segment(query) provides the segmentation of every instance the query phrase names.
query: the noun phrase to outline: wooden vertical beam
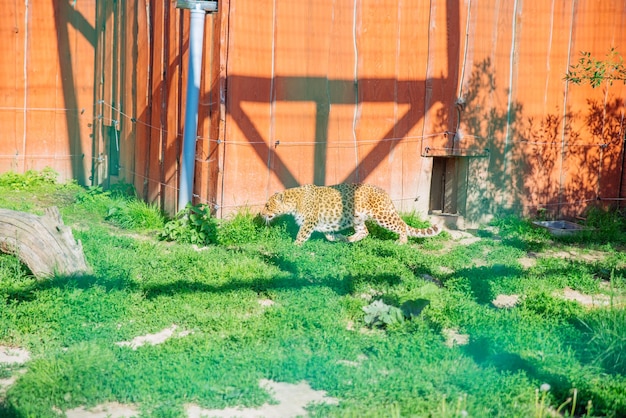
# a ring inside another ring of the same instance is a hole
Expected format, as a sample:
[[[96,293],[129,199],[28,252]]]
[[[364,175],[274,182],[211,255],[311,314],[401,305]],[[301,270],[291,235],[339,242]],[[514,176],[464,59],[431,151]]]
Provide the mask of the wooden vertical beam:
[[[182,63],[181,51],[183,47],[182,39],[184,39],[182,24],[182,11],[176,8],[174,2],[167,2],[165,13],[166,18],[164,27],[166,35],[164,39],[164,52],[165,78],[164,82],[166,86],[164,101],[166,131],[163,136],[164,144],[162,149],[161,196],[160,204],[162,209],[171,214],[175,214],[178,195],[179,159],[182,136],[180,135],[181,127],[181,84],[183,84],[181,69]]]
[[[150,0],[132,2],[133,13],[135,14],[132,31],[135,41],[132,48],[128,53],[127,78],[130,82],[132,98],[132,114],[134,118],[134,145],[132,153],[129,157],[130,162],[127,167],[131,173],[131,177],[136,190],[140,196],[147,200],[148,196],[148,187],[147,174],[149,166],[150,143],[151,133],[150,125],[151,120],[151,87],[153,70],[151,65],[152,47],[152,9]]]
[[[443,212],[450,214],[457,214],[458,194],[457,165],[458,158],[447,158],[445,161],[445,172],[444,195],[444,205]]]
[[[91,184],[95,185],[100,184],[104,174],[101,170],[104,168],[103,159],[103,144],[104,138],[103,123],[106,108],[107,114],[110,118],[110,111],[105,105],[105,85],[106,67],[107,45],[106,41],[107,3],[99,0],[96,4],[96,20],[95,25],[96,35],[94,79],[94,96],[95,100],[94,111],[92,151],[91,178]]]
[[[207,203],[214,207],[216,201],[215,196],[217,169],[217,142],[219,122],[219,54],[220,44],[215,40],[219,38],[219,16],[215,14],[208,14],[205,32],[205,40],[203,56],[203,73],[200,96],[198,121],[200,138],[197,145],[197,156],[194,193],[198,195],[200,202]]]
[[[218,20],[219,30],[215,32],[218,36],[218,40],[220,47],[215,52],[214,56],[219,57],[215,62],[218,67],[218,74],[215,75],[215,90],[216,100],[214,106],[218,107],[218,111],[214,118],[218,121],[215,125],[215,137],[217,140],[214,151],[214,155],[216,156],[215,167],[212,171],[215,173],[215,212],[220,218],[223,214],[223,198],[224,192],[223,187],[224,173],[225,151],[224,143],[225,139],[227,107],[227,83],[228,71],[229,33],[230,5],[230,0],[220,0],[219,7]]]
[[[152,10],[152,50],[151,65],[153,70],[151,84],[152,107],[151,111],[149,148],[146,156],[148,160],[146,174],[147,189],[145,198],[149,202],[157,202],[160,197],[160,190],[162,167],[162,150],[165,131],[165,94],[166,70],[163,59],[164,45],[164,40],[167,35],[165,28],[166,24],[165,8],[167,5],[163,1],[151,0]]]
[[[209,85],[210,86],[209,97],[210,102],[209,106],[210,128],[208,133],[209,141],[209,149],[207,157],[208,179],[206,194],[206,199],[214,209],[218,201],[219,155],[224,143],[224,132],[222,124],[225,116],[222,112],[222,107],[221,98],[225,88],[222,82],[225,78],[225,72],[226,62],[221,59],[226,54],[228,46],[227,43],[222,43],[222,34],[225,24],[223,16],[227,16],[229,9],[229,0],[219,2],[219,8],[218,13],[212,15],[211,45],[211,57]],[[227,41],[228,32],[225,36]]]

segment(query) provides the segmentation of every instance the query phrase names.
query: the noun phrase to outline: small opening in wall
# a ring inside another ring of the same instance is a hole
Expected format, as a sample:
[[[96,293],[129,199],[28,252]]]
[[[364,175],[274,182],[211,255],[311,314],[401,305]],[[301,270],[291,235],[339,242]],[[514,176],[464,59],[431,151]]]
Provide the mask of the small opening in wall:
[[[431,184],[429,211],[432,213],[457,215],[459,212],[460,197],[464,196],[465,184],[465,176],[462,175],[466,166],[464,159],[457,157],[433,157],[432,177]]]

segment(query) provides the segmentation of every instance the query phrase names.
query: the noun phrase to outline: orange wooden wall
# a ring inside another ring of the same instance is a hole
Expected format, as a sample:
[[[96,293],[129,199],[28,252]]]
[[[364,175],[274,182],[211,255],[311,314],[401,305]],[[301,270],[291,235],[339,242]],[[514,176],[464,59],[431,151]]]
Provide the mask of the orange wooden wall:
[[[189,13],[175,7],[175,3],[153,0],[147,3],[131,1],[125,2],[98,1],[97,24],[99,39],[96,55],[96,80],[105,80],[96,86],[97,120],[95,127],[95,144],[99,154],[105,157],[96,168],[97,179],[103,183],[123,181],[133,183],[139,195],[149,202],[157,204],[171,214],[177,211],[180,154],[182,145],[188,54]],[[216,80],[213,56],[220,49],[213,36],[219,31],[219,21],[208,14],[205,24],[204,70],[199,109],[199,136],[210,136],[217,125],[219,112],[209,111],[217,100],[212,97],[220,91],[216,88],[210,89]],[[215,177],[208,162],[215,151],[215,144],[199,142],[195,186],[195,198],[205,200],[214,193]],[[111,175],[111,147],[117,147],[119,141],[119,171]]]
[[[42,1],[18,2],[2,0],[0,4],[2,11],[0,19],[0,122],[0,172],[10,171],[40,170],[47,166],[54,168],[63,180],[74,178],[84,185],[90,182],[92,155],[91,127],[93,120],[94,61],[93,57],[96,40],[94,28],[95,1]]]
[[[510,1],[376,0],[303,2],[232,0],[222,3],[222,19],[228,19],[226,74],[227,86],[223,168],[218,180],[222,214],[247,205],[258,207],[274,191],[304,183],[330,184],[348,181],[372,182],[386,188],[401,209],[428,212],[432,157],[462,157],[466,168],[459,182],[465,184],[462,213],[477,221],[485,214],[510,210],[531,215],[541,208],[560,215],[576,215],[598,199],[621,198],[619,187],[622,168],[624,89],[622,82],[601,90],[567,84],[562,80],[570,64],[575,63],[583,50],[602,57],[612,47],[626,49],[626,6],[623,1]]]
[[[626,194],[623,165],[624,83],[596,89],[564,83],[565,72],[585,50],[600,58],[612,47],[626,55],[626,6],[622,0],[549,0],[538,2],[515,0],[369,0],[298,2],[287,0],[219,0],[219,14],[208,16],[205,27],[203,81],[201,89],[194,200],[212,205],[221,217],[248,206],[256,211],[272,192],[305,183],[330,184],[349,181],[372,182],[386,189],[402,211],[428,212],[434,160],[447,157],[456,161],[460,213],[473,222],[506,210],[532,215],[542,208],[555,215],[577,215],[596,202],[615,203]],[[175,2],[82,0],[77,2],[43,1],[20,3],[0,1],[8,12],[0,17],[0,32],[6,40],[0,47],[0,171],[53,167],[65,178],[76,178],[84,184],[131,181],[141,196],[175,213],[184,117],[189,21],[188,12],[175,9]]]

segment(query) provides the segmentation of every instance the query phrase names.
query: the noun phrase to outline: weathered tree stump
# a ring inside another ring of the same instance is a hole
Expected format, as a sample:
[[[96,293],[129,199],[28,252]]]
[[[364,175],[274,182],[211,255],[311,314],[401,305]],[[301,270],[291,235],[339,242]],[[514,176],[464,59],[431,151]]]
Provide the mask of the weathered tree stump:
[[[80,241],[75,240],[72,234],[71,229],[63,224],[58,208],[52,207],[45,209],[44,216],[39,216],[28,213],[4,209],[0,209],[0,251],[14,255],[24,264],[28,267],[35,277],[42,278],[57,275],[89,274],[90,270],[87,265]]]

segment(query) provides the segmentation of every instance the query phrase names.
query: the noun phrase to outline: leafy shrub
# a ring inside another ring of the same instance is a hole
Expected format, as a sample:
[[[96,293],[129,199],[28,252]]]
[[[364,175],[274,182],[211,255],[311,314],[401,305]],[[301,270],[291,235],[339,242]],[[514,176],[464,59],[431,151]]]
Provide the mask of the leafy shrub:
[[[119,199],[109,208],[106,219],[125,229],[159,229],[164,227],[164,218],[160,211],[156,206],[147,204],[143,201],[135,199]]]
[[[585,352],[591,361],[600,365],[604,366],[607,371],[624,375],[626,374],[626,310],[615,308],[591,311],[584,320],[580,319],[584,333],[589,337],[585,339]]]
[[[249,211],[243,211],[237,213],[233,218],[222,223],[218,229],[218,238],[217,240],[220,245],[227,245],[242,244],[257,241],[259,236],[259,228],[255,223],[254,218]]]
[[[612,210],[605,210],[601,208],[592,207],[587,211],[585,225],[594,230],[575,238],[583,239],[583,241],[604,242],[625,242],[624,231],[626,228],[626,220],[623,214],[618,211]]]
[[[132,184],[124,182],[117,182],[119,183],[112,184],[108,187],[108,191],[112,197],[135,197],[137,196],[135,188]]]
[[[110,200],[110,192],[106,191],[100,186],[90,186],[77,194],[76,199],[77,203],[87,205],[94,203]]]
[[[626,82],[626,69],[622,55],[612,46],[604,59],[599,59],[593,56],[587,51],[581,52],[581,56],[576,64],[570,66],[569,70],[566,74],[565,79],[575,84],[583,84],[588,83],[594,88],[598,87],[605,83],[610,85],[615,81],[619,81]]]
[[[384,327],[392,325],[396,325],[404,322],[404,315],[401,309],[386,304],[381,300],[377,300],[362,308],[365,313],[364,321],[368,327]]]
[[[188,204],[186,208],[178,213],[175,218],[165,224],[163,230],[158,234],[158,238],[162,240],[193,244],[206,245],[217,242],[217,222],[211,216],[210,206],[203,204],[194,205]]]
[[[532,295],[528,295],[522,302],[522,308],[534,313],[548,320],[567,321],[580,315],[583,310],[580,304],[575,302],[558,299],[544,292],[538,292]]]
[[[504,217],[493,220],[490,225],[497,227],[504,243],[526,251],[540,251],[550,244],[551,238],[549,232],[544,229],[535,227],[529,219],[521,219],[515,216],[504,216]]]
[[[58,173],[49,167],[47,167],[40,171],[29,170],[22,174],[16,173],[12,171],[0,174],[0,185],[11,190],[28,190],[34,187],[49,184],[56,184]]]

